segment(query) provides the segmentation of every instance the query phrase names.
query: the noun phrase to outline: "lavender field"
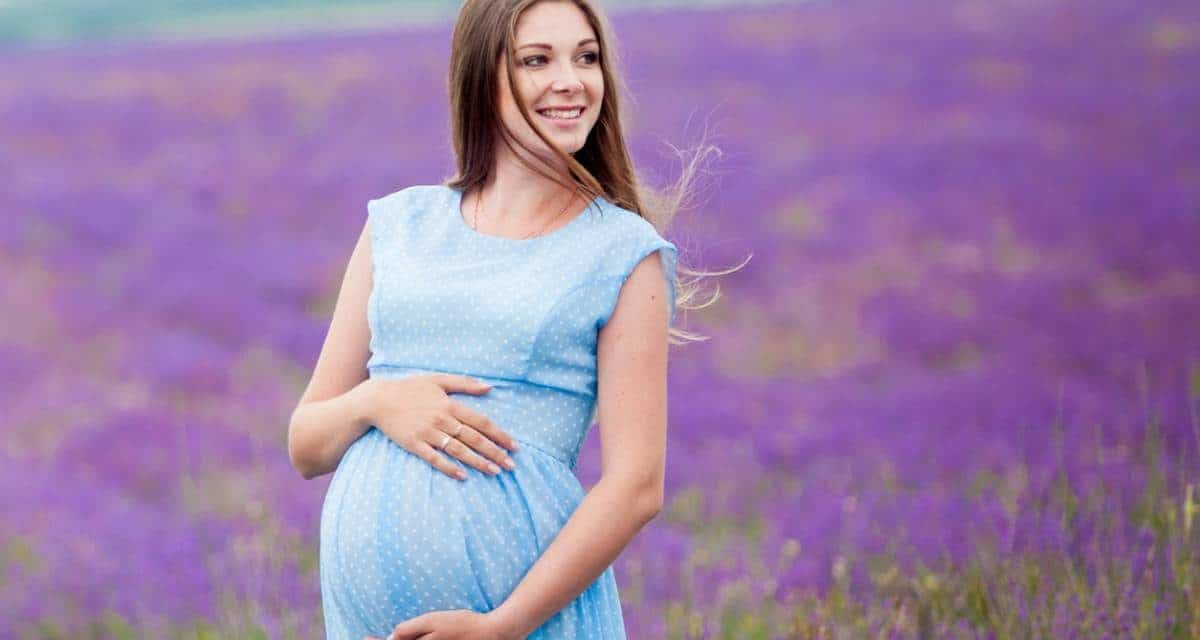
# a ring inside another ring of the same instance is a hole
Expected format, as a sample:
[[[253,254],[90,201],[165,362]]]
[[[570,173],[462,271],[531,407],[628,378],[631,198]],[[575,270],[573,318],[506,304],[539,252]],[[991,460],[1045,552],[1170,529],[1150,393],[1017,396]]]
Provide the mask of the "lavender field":
[[[722,297],[709,308],[680,315],[682,326],[712,339],[671,349],[667,506],[615,563],[629,638],[1200,638],[1200,97],[1200,5],[1188,0],[849,1],[613,16],[627,80],[630,145],[646,182],[665,185],[680,169],[671,146],[687,148],[707,133],[723,154],[711,158],[695,206],[665,231],[687,265],[720,270],[753,255],[744,269],[718,279]],[[445,86],[450,24],[253,42],[3,52],[0,66],[0,638],[323,638],[316,551],[320,506],[330,475],[306,482],[288,463],[287,421],[316,361],[348,255],[366,218],[366,201],[411,184],[438,183],[452,173]],[[594,428],[579,463],[585,487],[599,478],[599,442]]]

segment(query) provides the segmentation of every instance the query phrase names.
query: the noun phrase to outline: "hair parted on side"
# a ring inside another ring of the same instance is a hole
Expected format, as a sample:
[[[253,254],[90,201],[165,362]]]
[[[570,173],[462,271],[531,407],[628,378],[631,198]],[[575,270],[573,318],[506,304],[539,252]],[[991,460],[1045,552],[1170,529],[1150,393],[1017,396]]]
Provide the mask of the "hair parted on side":
[[[608,19],[587,0],[464,0],[453,29],[448,79],[451,134],[458,173],[444,182],[445,186],[466,191],[486,183],[496,155],[497,136],[526,167],[590,199],[600,196],[647,219],[662,235],[693,189],[700,160],[709,153],[721,154],[718,147],[701,144],[684,166],[681,177],[672,188],[662,192],[640,185],[627,149],[619,106],[619,93],[626,91],[624,84],[617,85],[618,56],[612,44]],[[596,35],[604,87],[598,118],[583,147],[573,155],[565,153],[539,130],[516,91],[517,84],[513,62],[517,23],[524,10],[541,2],[568,2],[582,10]],[[498,100],[499,81],[493,72],[503,57],[512,95],[522,117],[567,168],[567,176],[551,167],[534,165],[512,147],[513,141],[537,158],[503,123]],[[740,269],[746,262],[725,271],[697,271],[683,264],[682,256],[676,258],[676,309],[697,310],[712,305],[720,296],[719,285],[702,304],[694,304],[702,276],[724,275]],[[671,344],[705,340],[709,337],[672,327],[668,339]],[[684,281],[679,275],[693,276]]]

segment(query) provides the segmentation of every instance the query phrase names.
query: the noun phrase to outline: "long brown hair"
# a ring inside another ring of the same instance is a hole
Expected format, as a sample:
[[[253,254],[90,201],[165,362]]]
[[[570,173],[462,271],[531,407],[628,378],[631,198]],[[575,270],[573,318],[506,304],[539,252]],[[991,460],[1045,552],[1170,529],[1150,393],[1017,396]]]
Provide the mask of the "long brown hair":
[[[453,30],[448,82],[451,132],[458,172],[443,184],[464,192],[483,185],[489,176],[499,140],[511,150],[513,141],[533,154],[504,124],[499,114],[498,81],[494,71],[502,56],[513,99],[525,121],[567,168],[567,176],[547,166],[536,166],[514,150],[514,156],[528,168],[590,199],[598,196],[644,217],[662,234],[684,204],[684,200],[692,190],[700,160],[709,153],[721,154],[716,146],[700,145],[684,167],[681,177],[673,187],[662,192],[639,185],[625,142],[619,105],[617,53],[610,40],[608,19],[587,0],[464,0]],[[537,128],[523,101],[516,94],[517,83],[513,61],[517,22],[524,11],[537,3],[548,1],[568,2],[582,10],[595,34],[599,48],[604,90],[597,120],[583,147],[572,155],[564,152]],[[741,268],[718,272],[698,271],[684,265],[681,256],[676,265],[676,308],[685,310],[706,308],[720,298],[719,286],[703,304],[694,304],[701,276],[722,275]],[[672,326],[668,335],[672,345],[709,338]],[[685,281],[680,275],[694,276]],[[620,92],[628,92],[623,83]]]

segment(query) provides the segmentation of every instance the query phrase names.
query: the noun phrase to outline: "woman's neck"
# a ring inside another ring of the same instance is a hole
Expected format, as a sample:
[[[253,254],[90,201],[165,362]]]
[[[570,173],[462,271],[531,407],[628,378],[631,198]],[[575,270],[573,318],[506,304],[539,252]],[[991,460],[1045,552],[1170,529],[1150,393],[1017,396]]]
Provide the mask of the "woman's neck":
[[[573,195],[571,190],[514,162],[498,162],[489,181],[482,185],[482,191],[476,190],[469,204],[472,213],[478,203],[480,222],[486,222],[490,230],[523,230],[538,229],[548,225],[553,229],[557,224],[556,217],[570,219],[586,205],[582,198]]]

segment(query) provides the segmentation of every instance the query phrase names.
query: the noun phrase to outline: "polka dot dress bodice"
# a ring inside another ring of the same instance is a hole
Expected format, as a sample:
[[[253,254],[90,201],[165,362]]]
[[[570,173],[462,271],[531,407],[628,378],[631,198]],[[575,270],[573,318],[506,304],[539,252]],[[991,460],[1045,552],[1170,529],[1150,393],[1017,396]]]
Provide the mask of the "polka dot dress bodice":
[[[596,415],[598,333],[613,312],[621,286],[637,264],[659,249],[666,281],[669,312],[674,322],[676,246],[662,238],[647,220],[600,197],[565,225],[525,241],[483,234],[471,228],[460,213],[462,192],[444,185],[416,185],[367,203],[373,284],[366,311],[371,332],[369,376],[395,379],[434,372],[463,374],[494,385],[483,395],[451,392],[451,399],[486,415],[519,442],[515,469],[492,476],[447,455],[469,478],[455,480],[395,443],[373,425],[347,449],[328,487],[321,515],[319,567],[327,638],[340,640],[385,637],[398,622],[432,611],[464,608],[486,613],[502,603],[546,549],[585,495],[575,473],[578,452]],[[611,565],[581,594],[527,637],[533,640],[626,638],[615,578]]]

